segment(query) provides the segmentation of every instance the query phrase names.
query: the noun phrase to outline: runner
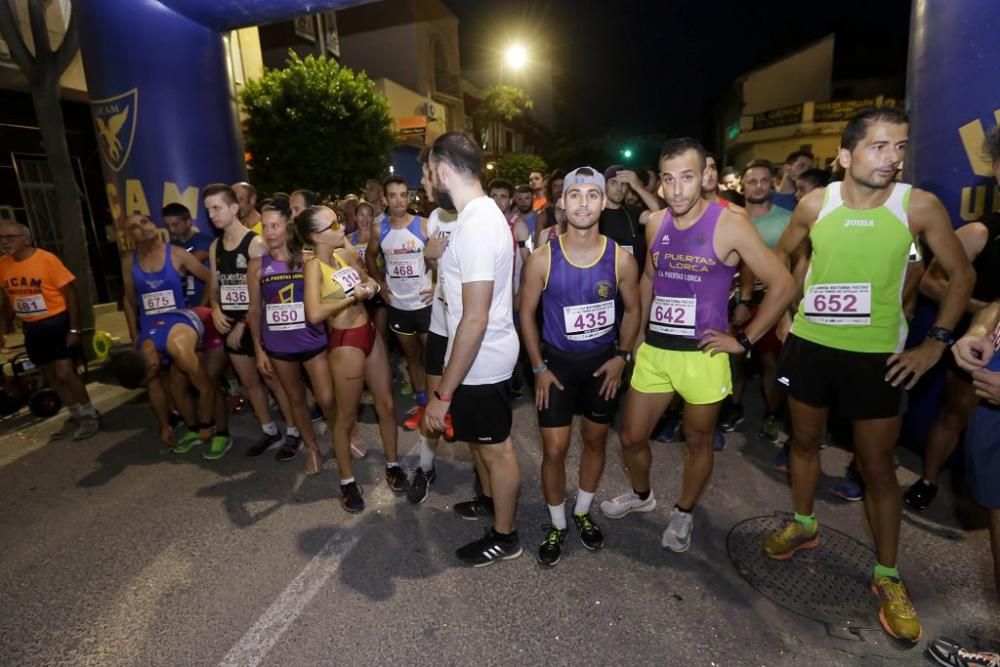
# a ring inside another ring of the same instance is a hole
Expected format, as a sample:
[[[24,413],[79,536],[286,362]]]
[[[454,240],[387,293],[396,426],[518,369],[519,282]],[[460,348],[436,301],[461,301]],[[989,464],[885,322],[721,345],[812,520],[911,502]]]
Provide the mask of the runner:
[[[822,169],[813,168],[805,171],[796,179],[796,187],[795,196],[797,201],[801,201],[804,196],[813,190],[820,187],[826,187],[830,181],[831,175],[829,171]]]
[[[300,435],[291,418],[287,399],[280,385],[272,379],[261,379],[255,364],[253,338],[246,321],[249,305],[249,292],[247,284],[247,268],[251,259],[258,258],[266,252],[266,246],[258,236],[241,225],[237,216],[239,209],[236,192],[225,184],[211,184],[203,190],[203,201],[209,218],[222,235],[214,240],[210,251],[211,271],[209,292],[215,329],[225,337],[225,355],[221,350],[210,352],[207,356],[210,377],[222,379],[227,360],[234,368],[245,393],[261,425],[261,438],[244,452],[247,457],[257,457],[281,443],[276,460],[293,459],[301,446]],[[270,414],[265,386],[273,393],[285,417],[286,435],[284,442]],[[215,440],[203,457],[209,460],[221,459],[232,445],[230,440],[223,449],[215,449]]]
[[[558,225],[559,233],[564,232],[564,218],[561,209],[557,205],[561,200],[561,196],[565,174],[562,170],[555,169],[544,181],[544,206],[538,210],[538,220],[536,224],[536,230],[543,230]],[[536,233],[540,235],[541,231]]]
[[[386,460],[385,479],[392,492],[400,493],[406,491],[406,477],[397,460],[397,432],[388,355],[384,341],[377,333],[362,303],[378,292],[380,286],[365,274],[357,254],[345,241],[343,228],[330,208],[323,206],[309,207],[295,219],[295,236],[289,239],[289,259],[295,266],[303,262],[303,247],[307,244],[314,248],[313,256],[305,262],[304,271],[306,316],[310,323],[327,323],[329,335],[329,371],[333,378],[336,406],[336,418],[333,431],[334,450],[340,476],[341,504],[348,512],[361,512],[365,506],[362,490],[354,478],[350,449],[350,435],[356,421],[362,392],[366,384],[372,392]]]
[[[289,401],[292,418],[307,447],[306,474],[318,474],[322,468],[322,458],[309,412],[305,386],[302,378],[304,370],[316,401],[332,430],[336,417],[333,386],[327,358],[327,331],[322,323],[309,323],[306,319],[304,301],[303,266],[291,264],[286,243],[290,213],[288,200],[277,198],[264,201],[261,207],[263,238],[269,253],[251,259],[247,271],[250,305],[247,317],[254,342],[257,369],[265,379],[272,380],[276,377]]]
[[[664,208],[662,203],[656,195],[648,191],[639,180],[635,172],[620,165],[613,165],[604,170],[604,177],[607,184],[607,204],[601,214],[600,233],[615,241],[618,245],[636,257],[641,268],[644,261],[645,253],[644,234],[642,216],[645,211],[657,211]],[[638,194],[646,209],[625,205],[625,195],[630,189]]]
[[[534,239],[537,230],[538,212],[533,210],[533,192],[530,186],[526,185],[519,185],[515,190],[514,201],[517,211],[528,227],[531,238]]]
[[[600,505],[605,516],[618,519],[633,511],[649,512],[657,505],[650,486],[651,453],[648,440],[657,422],[677,393],[686,403],[682,421],[686,445],[682,489],[660,543],[677,553],[689,549],[693,527],[693,509],[712,473],[714,436],[719,407],[732,390],[729,354],[745,354],[779,317],[793,297],[794,284],[790,275],[760,239],[744,213],[708,202],[701,196],[706,152],[696,140],[685,138],[669,140],[662,149],[660,161],[661,177],[669,209],[654,214],[645,228],[649,257],[640,286],[645,340],[640,342],[622,423],[621,443],[633,490]],[[745,262],[769,288],[757,319],[743,332],[728,335],[728,297],[737,263]]]
[[[434,189],[434,199],[444,208],[458,211],[458,220],[439,264],[439,278],[443,283],[449,338],[444,373],[423,417],[429,431],[440,432],[446,428],[445,415],[451,410],[456,438],[478,451],[484,497],[454,506],[457,513],[470,518],[493,512],[495,521],[484,537],[458,549],[456,555],[462,562],[474,566],[490,565],[498,559],[517,559],[523,551],[514,525],[520,481],[516,452],[510,436],[512,416],[507,387],[518,354],[518,340],[512,324],[511,285],[513,254],[508,225],[494,203],[486,197],[479,180],[482,166],[482,152],[478,145],[462,133],[449,132],[434,141],[429,161]]]
[[[161,213],[164,225],[169,230],[172,244],[181,248],[192,254],[207,270],[209,267],[209,250],[213,237],[200,231],[194,225],[189,209],[181,203],[170,203],[163,207]],[[208,300],[205,290],[206,283],[198,278],[193,274],[188,274],[185,285],[185,302],[189,308],[199,306],[208,306]]]
[[[203,351],[222,349],[223,339],[214,329],[210,307],[164,311],[146,317],[136,340],[136,347],[115,360],[114,367],[119,383],[127,389],[147,388],[152,409],[158,423],[161,442],[179,453],[185,453],[195,446],[206,443],[217,449],[224,447],[228,439],[228,412],[219,384],[210,377],[203,359]],[[181,438],[177,439],[169,418],[171,404],[178,409],[188,430]],[[191,388],[197,393],[197,404],[192,400]],[[220,443],[212,445],[214,439],[219,439]]]
[[[358,228],[349,236],[349,241],[358,253],[363,264],[367,266],[366,256],[368,244],[375,228],[375,208],[368,201],[361,201],[355,214]],[[378,332],[387,341],[390,334],[388,327],[388,306],[381,291],[365,302],[365,306],[368,310]],[[384,260],[380,257],[377,261],[377,268],[384,273]]]
[[[513,247],[515,252],[512,284],[513,292],[513,304],[515,316],[515,324],[517,323],[518,297],[521,280],[521,273],[525,262],[530,254],[532,244],[528,227],[521,217],[514,205],[514,187],[510,182],[502,179],[494,179],[488,184],[487,189],[488,196],[492,199],[503,214],[511,231]]]
[[[4,294],[4,302],[0,310],[0,349],[6,350],[6,336],[13,314],[22,322],[25,348],[30,362],[41,370],[49,387],[56,391],[70,415],[60,430],[49,436],[54,440],[65,439],[82,440],[92,437],[100,430],[99,415],[93,406],[85,385],[77,372],[76,362],[82,355],[79,307],[76,292],[75,277],[55,255],[32,245],[30,230],[26,226],[5,219],[0,225],[0,245],[4,253],[0,260],[0,287]]]
[[[231,186],[238,198],[239,212],[238,216],[241,223],[248,229],[252,231],[259,236],[262,230],[261,225],[261,218],[257,208],[257,192],[255,187],[246,182],[239,182]]]
[[[808,150],[797,150],[788,155],[782,167],[782,174],[780,182],[776,188],[772,188],[771,199],[774,204],[790,211],[797,206],[797,180],[804,172],[813,168],[815,161],[815,156]],[[744,195],[746,192],[746,186],[744,182]]]
[[[442,280],[436,279],[435,284],[435,294],[425,352],[425,365],[428,395],[433,395],[441,380],[448,343],[448,333]],[[430,487],[436,480],[434,461],[438,440],[443,433],[432,431],[423,422],[420,426],[420,436],[418,440],[419,464],[409,482],[408,497],[411,503],[420,504],[428,497]],[[438,261],[442,255],[457,221],[457,212],[438,207],[431,212],[428,224],[429,238],[424,249],[424,255],[428,266],[437,274],[438,270]],[[433,184],[428,163],[429,149],[421,151],[422,177],[421,183],[428,195],[429,201],[433,203]],[[445,418],[444,434],[449,441],[455,437],[449,412]]]
[[[292,192],[288,199],[290,211],[290,220],[294,220],[302,211],[311,206],[316,206],[321,204],[321,198],[319,194],[310,190],[300,189]]]
[[[928,431],[922,476],[905,494],[904,500],[910,509],[920,511],[927,509],[937,495],[940,472],[950,458],[977,402],[971,375],[956,364],[951,355],[946,355],[945,360],[948,366],[944,400],[940,411]],[[966,224],[957,230],[957,235],[976,273],[975,285],[965,313],[956,328],[954,338],[961,338],[969,327],[972,317],[1000,297],[1000,210],[987,213],[982,221]],[[920,283],[920,290],[923,295],[939,303],[947,292],[948,278],[936,258],[931,264]],[[997,183],[1000,184],[1000,129],[994,128],[987,137],[984,151],[992,163]]]
[[[818,525],[813,510],[815,487],[820,470],[819,454],[831,401],[853,423],[854,447],[865,486],[866,513],[878,556],[871,587],[879,599],[881,624],[893,638],[916,642],[923,632],[896,565],[902,501],[892,456],[900,430],[904,387],[909,390],[940,357],[970,295],[974,277],[943,207],[935,196],[894,180],[905,153],[909,120],[901,109],[887,107],[863,109],[849,121],[843,132],[838,158],[846,171],[843,181],[809,193],[798,205],[778,246],[779,257],[788,258],[808,238],[812,251],[803,297],[785,344],[778,370],[779,382],[786,388],[792,422],[790,461],[794,519],[764,539],[763,550],[774,559],[788,559],[798,551],[819,546]],[[919,234],[928,244],[951,279],[929,338],[915,348],[903,351],[907,330],[901,299],[911,245]]]
[[[533,254],[525,268],[521,294],[522,336],[535,376],[535,393],[543,451],[541,473],[543,490],[552,525],[538,552],[538,561],[552,567],[561,559],[561,546],[567,534],[565,507],[565,461],[570,445],[573,414],[581,414],[580,431],[583,444],[579,474],[579,487],[572,517],[584,547],[592,551],[603,547],[603,535],[589,512],[604,468],[607,432],[616,412],[622,374],[631,357],[639,327],[638,266],[634,258],[597,230],[605,198],[605,182],[601,173],[583,166],[567,174],[563,196],[569,227],[568,232]],[[535,315],[540,304],[545,317],[540,336]],[[625,315],[617,321],[615,303],[620,294]]]
[[[365,182],[364,199],[373,207],[374,215],[373,223],[376,230],[380,229],[384,220],[388,217],[387,212],[386,200],[382,181],[376,178],[370,178]]]
[[[532,210],[536,212],[540,212],[548,206],[549,200],[547,199],[545,190],[546,186],[546,181],[544,171],[536,169],[530,172],[528,184],[533,193]]]
[[[408,186],[403,178],[395,176],[387,179],[384,185],[389,214],[377,232],[370,235],[365,263],[370,275],[375,276],[386,291],[389,306],[388,322],[403,352],[417,404],[403,424],[403,429],[409,431],[418,429],[427,401],[426,382],[423,361],[424,349],[429,328],[433,293],[432,276],[424,262],[423,250],[428,238],[426,219],[408,213]]]

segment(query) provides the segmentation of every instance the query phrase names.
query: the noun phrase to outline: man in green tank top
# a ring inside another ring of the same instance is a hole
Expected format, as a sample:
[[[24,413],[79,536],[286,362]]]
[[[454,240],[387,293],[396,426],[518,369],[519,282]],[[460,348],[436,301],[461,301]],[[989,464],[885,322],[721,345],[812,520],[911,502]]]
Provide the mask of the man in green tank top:
[[[794,520],[764,538],[763,547],[768,556],[784,561],[798,551],[819,546],[818,526],[813,510],[815,487],[820,471],[819,452],[832,402],[852,421],[857,462],[866,486],[865,505],[877,557],[870,589],[879,599],[881,623],[888,635],[915,643],[923,632],[896,565],[901,513],[901,496],[892,455],[900,432],[905,389],[909,389],[938,361],[967,303],[975,277],[945,210],[935,195],[895,181],[908,139],[908,119],[901,109],[884,107],[863,109],[844,127],[838,159],[846,172],[843,181],[812,191],[800,201],[776,251],[786,261],[807,238],[812,249],[802,295],[778,366],[778,383],[788,391],[792,428],[790,456]],[[901,299],[911,245],[917,236],[923,237],[950,278],[934,327],[920,345],[904,351],[908,328]]]

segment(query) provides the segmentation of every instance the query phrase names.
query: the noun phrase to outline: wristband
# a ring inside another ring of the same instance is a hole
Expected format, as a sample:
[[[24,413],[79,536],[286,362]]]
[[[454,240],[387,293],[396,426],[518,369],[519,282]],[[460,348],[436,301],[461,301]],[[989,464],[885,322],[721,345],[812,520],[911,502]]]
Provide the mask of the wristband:
[[[745,352],[749,354],[752,349],[752,343],[746,335],[745,332],[737,332],[734,336],[739,344],[744,348]]]
[[[951,343],[952,331],[943,327],[933,326],[928,332],[926,337],[931,340],[947,344]]]
[[[445,402],[451,402],[453,398],[451,395],[442,395],[435,389],[433,393],[436,398],[440,401]]]
[[[69,328],[68,333],[72,334],[81,335],[82,333],[83,332],[79,329],[70,329]]]
[[[547,369],[547,364],[543,362],[541,366],[536,368],[532,368],[532,371],[534,375],[538,375],[546,371]]]

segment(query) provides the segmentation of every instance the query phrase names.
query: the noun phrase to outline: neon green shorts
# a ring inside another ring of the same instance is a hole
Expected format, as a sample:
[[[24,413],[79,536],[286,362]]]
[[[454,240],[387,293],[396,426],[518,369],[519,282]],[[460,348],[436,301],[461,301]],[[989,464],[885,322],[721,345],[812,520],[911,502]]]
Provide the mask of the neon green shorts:
[[[678,393],[685,402],[694,405],[704,405],[719,402],[732,393],[732,379],[728,353],[719,353],[712,357],[708,352],[665,350],[643,343],[638,350],[630,388],[641,393]]]

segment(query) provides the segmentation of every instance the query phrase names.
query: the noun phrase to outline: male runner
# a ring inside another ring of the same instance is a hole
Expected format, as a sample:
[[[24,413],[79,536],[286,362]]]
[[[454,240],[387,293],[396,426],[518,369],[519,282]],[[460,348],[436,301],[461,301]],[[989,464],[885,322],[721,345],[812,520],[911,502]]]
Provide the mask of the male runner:
[[[618,392],[625,367],[631,357],[639,327],[638,266],[635,258],[597,230],[605,199],[603,175],[590,167],[581,167],[566,175],[563,195],[568,223],[568,231],[533,254],[526,265],[521,289],[522,337],[535,374],[536,402],[543,447],[542,486],[552,525],[539,548],[538,559],[543,565],[554,566],[561,559],[561,546],[567,534],[565,506],[565,459],[570,446],[573,413],[581,413],[580,430],[583,444],[579,474],[579,488],[572,517],[584,547],[592,551],[603,547],[603,535],[589,512],[604,468],[607,432],[617,410]],[[534,316],[540,303],[544,315],[541,336]],[[616,317],[616,300],[620,296],[625,310],[620,322]]]
[[[612,165],[604,171],[607,192],[606,205],[601,214],[600,225],[600,233],[615,241],[618,245],[636,257],[640,267],[644,264],[645,252],[643,222],[644,209],[637,206],[628,206],[625,202],[625,197],[629,189],[639,195],[647,211],[655,211],[663,209],[663,204],[655,194],[648,191],[640,181],[635,172],[618,165]]]
[[[213,237],[198,230],[193,224],[192,217],[188,208],[181,203],[170,203],[163,207],[161,213],[164,225],[169,230],[172,244],[185,250],[190,253],[207,268],[209,267],[209,250]],[[188,307],[207,305],[208,300],[205,291],[205,282],[192,274],[188,274],[185,285],[185,301]]]
[[[539,212],[547,207],[549,203],[545,191],[546,182],[544,171],[535,169],[530,172],[528,184],[533,194],[532,211]]]
[[[418,429],[427,401],[426,382],[423,361],[424,348],[429,328],[433,295],[432,275],[425,264],[423,252],[428,238],[427,220],[409,213],[408,185],[402,177],[394,176],[385,181],[384,188],[389,214],[370,236],[365,261],[369,274],[377,279],[388,296],[389,310],[389,326],[395,334],[406,359],[410,380],[418,404],[403,424],[404,430],[410,431]]]
[[[127,389],[147,387],[153,412],[157,419],[161,441],[177,453],[185,453],[197,445],[209,443],[210,448],[221,449],[228,440],[228,413],[219,383],[211,378],[204,363],[202,352],[222,348],[223,338],[215,331],[209,308],[194,308],[165,311],[145,318],[136,340],[136,348],[116,359],[114,366],[120,384]],[[189,430],[178,441],[170,424],[169,407],[171,403],[176,406]],[[198,396],[196,409],[189,388],[194,389]]]
[[[794,209],[797,203],[796,192],[796,181],[802,173],[813,168],[815,160],[814,154],[806,150],[797,150],[788,155],[782,167],[782,177],[778,186],[771,195],[773,203],[790,211]],[[744,194],[747,189],[744,182]]]
[[[222,235],[214,240],[210,252],[211,271],[209,293],[215,329],[225,337],[225,349],[208,352],[207,359],[210,377],[221,378],[228,357],[261,425],[262,437],[245,451],[246,456],[257,457],[283,441],[271,417],[265,386],[275,395],[284,416],[287,430],[283,448],[284,457],[293,458],[301,445],[298,431],[291,418],[286,396],[279,383],[272,379],[262,381],[256,366],[252,334],[246,322],[249,305],[249,291],[247,283],[247,267],[251,258],[261,257],[268,250],[261,238],[240,224],[237,195],[232,188],[223,184],[211,184],[203,190],[204,205],[210,219]],[[211,460],[222,458],[231,446],[231,441],[217,444],[214,439],[202,457]]]
[[[812,250],[802,301],[797,311],[778,367],[778,380],[787,390],[792,426],[790,465],[794,519],[764,539],[763,550],[774,559],[788,559],[799,550],[819,546],[818,525],[813,510],[815,487],[820,471],[819,453],[831,402],[852,422],[856,460],[866,486],[865,509],[878,556],[871,588],[880,600],[880,623],[890,636],[916,642],[923,631],[896,566],[902,501],[893,456],[900,429],[904,387],[908,390],[938,361],[971,294],[974,276],[943,207],[934,195],[894,181],[907,144],[908,118],[901,109],[884,107],[863,109],[850,120],[843,131],[838,159],[846,172],[843,181],[812,191],[798,204],[777,251],[786,259],[808,238]],[[918,235],[926,241],[950,278],[934,327],[922,344],[904,352],[907,325],[902,302],[903,284],[912,244]]]
[[[518,309],[518,297],[521,280],[521,273],[524,263],[530,254],[530,232],[514,205],[514,187],[510,182],[502,179],[494,179],[487,185],[487,193],[503,214],[512,234],[512,240],[515,250],[512,288],[513,286],[513,306],[516,313]]]
[[[289,204],[292,222],[303,210],[309,207],[320,205],[322,201],[318,193],[308,190],[301,189],[293,191],[289,197]]]
[[[12,314],[22,321],[24,343],[29,360],[41,370],[49,386],[57,392],[71,415],[60,430],[52,434],[51,439],[56,440],[71,437],[75,440],[89,439],[99,431],[99,416],[92,404],[85,385],[77,372],[76,361],[82,354],[80,347],[80,317],[74,276],[56,256],[42,249],[33,247],[29,228],[13,221],[3,221],[0,225],[0,245],[4,253],[0,260],[0,287],[5,295],[0,312],[0,349],[6,349],[5,338]]]
[[[533,193],[531,187],[527,185],[518,185],[515,190],[514,201],[517,211],[528,227],[531,237],[534,238],[537,230],[538,212],[533,210]]]
[[[240,222],[248,229],[260,236],[262,232],[262,222],[261,217],[256,208],[257,204],[257,193],[256,188],[247,182],[239,182],[231,186],[238,198],[239,214],[238,214]]]
[[[496,522],[484,537],[456,550],[457,558],[472,566],[490,565],[498,559],[515,559],[523,552],[514,526],[520,477],[516,453],[510,437],[512,416],[507,387],[518,353],[518,340],[512,324],[511,285],[513,251],[508,224],[493,202],[486,197],[479,180],[483,155],[477,143],[461,133],[451,132],[440,136],[433,144],[430,162],[436,201],[444,208],[458,211],[458,220],[439,265],[439,278],[443,281],[449,338],[444,371],[438,387],[423,416],[429,430],[440,432],[445,428],[445,415],[451,410],[456,439],[466,442],[479,454],[484,494],[491,499]]]
[[[382,181],[376,178],[368,178],[365,184],[364,195],[364,200],[371,204],[374,212],[374,230],[380,230],[383,222],[388,217],[387,212],[386,200]]]
[[[701,194],[706,152],[698,142],[687,137],[668,141],[662,149],[660,161],[661,179],[669,208],[654,214],[645,228],[649,256],[640,286],[645,340],[640,342],[622,424],[621,443],[633,490],[600,505],[606,517],[619,518],[633,511],[649,512],[657,505],[650,486],[651,451],[647,442],[657,422],[677,393],[686,403],[682,423],[687,447],[681,492],[661,541],[662,546],[681,553],[689,548],[693,526],[692,511],[712,472],[714,436],[719,407],[732,390],[729,354],[744,354],[772,326],[793,298],[794,286],[791,276],[772,252],[765,246],[743,212],[707,202]],[[769,287],[758,316],[744,332],[729,335],[728,295],[736,267],[742,260]]]
[[[797,201],[801,201],[804,196],[813,190],[820,187],[826,187],[830,180],[831,175],[829,171],[822,169],[815,168],[804,171],[796,180],[796,187],[795,196]]]

